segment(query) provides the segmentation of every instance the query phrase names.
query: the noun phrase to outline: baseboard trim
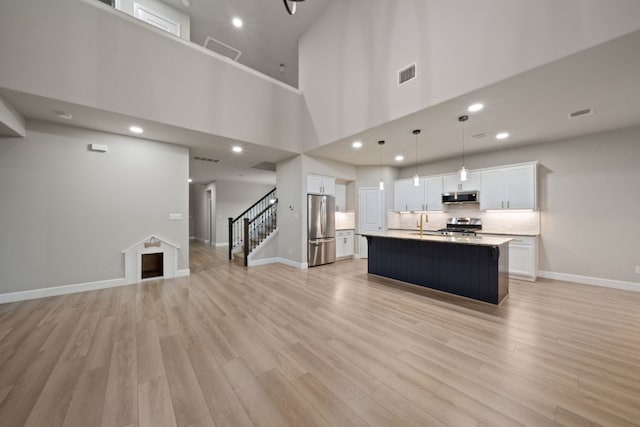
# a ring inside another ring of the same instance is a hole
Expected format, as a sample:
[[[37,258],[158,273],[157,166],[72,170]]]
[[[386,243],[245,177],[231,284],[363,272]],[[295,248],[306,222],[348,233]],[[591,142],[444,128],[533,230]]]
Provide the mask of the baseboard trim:
[[[114,279],[67,285],[23,291],[0,294],[0,304],[49,297],[81,292],[104,289],[128,285],[125,278]]]
[[[182,269],[176,270],[175,278],[181,277],[185,277],[190,276],[190,269],[188,268],[186,269]]]
[[[296,268],[303,269],[308,268],[308,263],[300,263],[287,259],[280,257],[274,257],[270,258],[266,258],[257,260],[248,260],[248,266],[250,267],[271,264],[275,263],[279,263]]]
[[[133,285],[136,283],[128,283],[124,277],[118,279],[114,279],[67,285],[44,288],[0,294],[0,304],[36,299],[63,295],[82,292],[105,289],[129,285]],[[190,276],[190,269],[182,269],[176,271],[175,278],[182,277]],[[157,278],[153,278],[152,280],[157,280]]]
[[[229,243],[227,242],[222,242],[220,243],[215,243],[215,247],[225,247],[229,246]]]
[[[570,274],[553,272],[540,270],[538,276],[544,278],[572,282],[589,285],[625,290],[640,292],[640,283],[615,280],[594,277]]]

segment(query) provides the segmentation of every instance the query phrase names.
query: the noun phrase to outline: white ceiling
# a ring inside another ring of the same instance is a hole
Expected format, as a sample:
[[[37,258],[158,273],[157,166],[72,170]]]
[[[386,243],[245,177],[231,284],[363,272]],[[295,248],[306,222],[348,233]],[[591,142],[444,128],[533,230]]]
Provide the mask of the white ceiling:
[[[465,125],[465,153],[498,150],[506,147],[544,142],[640,124],[640,31],[631,34],[519,75],[460,97],[321,147],[307,154],[358,165],[378,165],[381,161],[381,153],[377,141],[385,139],[383,164],[402,167],[411,166],[416,162],[415,138],[411,132],[415,128],[421,129],[417,161],[423,163],[462,155],[462,130],[458,121],[459,115],[468,114],[470,118]],[[568,120],[568,113],[590,107],[594,107],[594,114]],[[466,113],[466,107],[475,102],[483,102],[486,108],[476,113]],[[495,134],[503,131],[510,132],[508,140],[496,141]],[[355,140],[363,141],[364,147],[356,151],[350,145]],[[489,135],[485,138],[476,140],[469,136],[484,132]],[[404,162],[394,162],[394,156],[404,154]]]
[[[202,46],[208,35],[241,51],[239,62],[292,86],[298,87],[298,39],[333,0],[307,0],[299,4],[295,15],[291,16],[287,14],[282,0],[190,0],[190,7],[185,7],[182,0],[160,0],[190,16],[191,41]],[[243,20],[243,27],[239,29],[233,26],[231,22],[235,16]],[[285,72],[281,73],[278,66],[285,63]]]

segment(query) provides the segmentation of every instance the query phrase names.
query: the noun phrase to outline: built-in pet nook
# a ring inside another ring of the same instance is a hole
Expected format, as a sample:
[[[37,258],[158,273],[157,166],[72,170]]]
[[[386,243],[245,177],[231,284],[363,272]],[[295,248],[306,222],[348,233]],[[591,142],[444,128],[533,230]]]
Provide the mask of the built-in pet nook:
[[[176,277],[179,246],[153,235],[152,235],[122,252],[125,258],[125,278],[128,284],[138,283],[144,280],[154,278],[162,278],[166,279]]]
[[[164,256],[163,253],[153,253],[149,254],[142,254],[141,279],[146,279],[163,277],[164,273],[163,268],[163,260]]]

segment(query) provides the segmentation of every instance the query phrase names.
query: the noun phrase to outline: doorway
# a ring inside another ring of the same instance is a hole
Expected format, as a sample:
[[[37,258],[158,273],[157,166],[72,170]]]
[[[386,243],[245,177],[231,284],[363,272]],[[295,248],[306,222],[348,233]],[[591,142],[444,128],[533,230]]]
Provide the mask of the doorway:
[[[360,187],[358,194],[358,229],[360,233],[365,232],[382,232],[384,228],[383,210],[384,204],[384,192],[375,187]],[[359,258],[368,258],[368,249],[366,237],[359,236],[358,245]]]

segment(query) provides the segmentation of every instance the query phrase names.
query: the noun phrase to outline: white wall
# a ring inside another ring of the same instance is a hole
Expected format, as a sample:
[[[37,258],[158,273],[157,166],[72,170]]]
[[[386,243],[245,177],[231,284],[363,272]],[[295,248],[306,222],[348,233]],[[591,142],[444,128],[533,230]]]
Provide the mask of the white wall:
[[[0,16],[0,87],[202,132],[296,152],[303,142],[314,136],[307,125],[309,120],[303,98],[298,91],[229,60],[219,58],[206,49],[165,33],[94,0],[30,0],[26,1],[3,1]]]
[[[228,217],[235,218],[268,193],[274,188],[272,185],[266,185],[249,183],[226,181],[216,181],[215,204],[215,218],[216,222],[215,227],[216,232],[214,238],[216,244],[228,244]]]
[[[541,161],[538,173],[539,205],[541,212],[541,244],[539,256],[539,269],[544,271],[640,283],[640,275],[635,274],[635,266],[640,265],[640,229],[632,225],[640,216],[640,203],[638,185],[640,181],[640,168],[637,163],[640,158],[640,127],[635,127],[558,141],[469,156],[465,163],[470,169],[504,165],[532,161]],[[461,160],[457,158],[418,166],[420,175],[440,174],[458,170]],[[404,168],[400,174],[400,178],[408,178],[414,174],[414,168]]]
[[[640,3],[633,0],[482,0],[443,1],[439,0],[340,0],[332,3],[299,41],[300,83],[318,138],[317,145],[329,143],[464,94],[630,32],[640,28]],[[401,87],[397,87],[397,71],[417,61],[417,78]]]
[[[300,264],[306,263],[306,198],[303,204],[303,195],[306,191],[306,182],[303,183],[302,162],[302,156],[297,156],[291,159],[279,162],[276,169],[276,176],[279,202],[277,217],[279,231],[278,240],[278,251],[279,257]]]
[[[29,290],[120,278],[124,278],[124,259],[122,251],[152,234],[180,245],[178,269],[187,269],[189,265],[188,226],[188,150],[183,147],[134,138],[39,122],[28,122],[26,139],[6,139],[0,147],[0,293]],[[110,148],[107,153],[90,152],[87,146],[91,143],[105,144]],[[169,221],[169,213],[182,213],[183,221]]]
[[[151,11],[156,12],[164,18],[167,18],[180,25],[180,37],[185,40],[190,41],[190,18],[188,15],[157,0],[116,0],[115,7],[124,12],[134,16],[134,3],[147,7]]]

